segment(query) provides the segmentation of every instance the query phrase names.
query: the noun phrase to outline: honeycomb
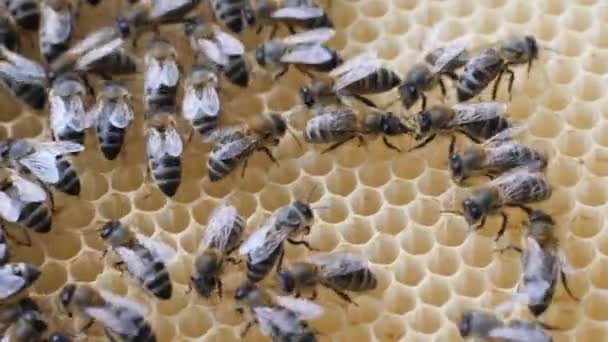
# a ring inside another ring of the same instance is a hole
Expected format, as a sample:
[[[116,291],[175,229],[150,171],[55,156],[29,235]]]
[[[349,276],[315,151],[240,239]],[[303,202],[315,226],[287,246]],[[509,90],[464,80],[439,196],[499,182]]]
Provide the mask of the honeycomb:
[[[398,153],[386,148],[379,139],[361,148],[355,142],[323,155],[319,146],[300,146],[288,135],[274,151],[281,165],[275,166],[262,154],[254,155],[243,179],[237,173],[216,184],[207,180],[205,162],[211,147],[194,139],[187,145],[182,184],[174,198],[168,200],[153,184],[146,182],[142,108],[136,105],[137,118],[126,136],[128,143],[115,161],[106,161],[100,153],[93,130],[87,136],[86,151],[73,158],[81,176],[82,192],[79,198],[55,193],[57,208],[51,234],[33,235],[33,247],[11,246],[14,260],[31,262],[41,267],[42,275],[30,292],[52,313],[55,297],[66,282],[91,283],[144,304],[159,341],[237,341],[246,319],[235,312],[231,294],[245,278],[244,265],[227,267],[224,277],[224,298],[205,300],[187,292],[197,246],[210,213],[220,202],[235,205],[252,232],[270,213],[296,199],[305,199],[314,187],[310,201],[320,207],[308,241],[323,252],[350,250],[366,254],[379,281],[376,290],[354,296],[357,306],[349,305],[329,291],[321,289],[318,301],[326,311],[311,323],[323,341],[459,341],[460,337],[455,323],[464,309],[492,309],[509,299],[522,275],[518,255],[494,253],[497,247],[520,242],[522,213],[511,209],[507,233],[497,245],[493,240],[500,220],[492,218],[483,230],[470,234],[463,218],[439,212],[456,207],[467,190],[452,184],[447,169],[447,139],[440,138],[418,151]],[[569,276],[570,287],[581,302],[570,300],[561,285],[542,321],[561,328],[551,333],[556,341],[599,341],[608,339],[608,237],[605,204],[608,192],[608,120],[608,4],[601,0],[426,0],[333,0],[326,5],[338,32],[328,44],[348,57],[373,48],[389,66],[403,75],[421,56],[421,43],[432,29],[439,45],[466,36],[474,47],[516,34],[533,34],[546,49],[528,76],[524,67],[518,68],[511,102],[503,84],[498,100],[507,103],[510,117],[529,126],[522,140],[549,153],[548,176],[555,189],[550,200],[538,205],[556,218],[563,249],[574,272]],[[122,219],[135,225],[140,232],[160,238],[178,249],[178,260],[168,266],[175,286],[171,300],[160,302],[148,296],[128,275],[122,276],[112,265],[112,258],[100,258],[105,246],[94,229],[109,219]],[[266,111],[286,111],[298,103],[297,88],[308,80],[295,69],[277,83],[258,70],[247,92],[227,84],[222,89],[223,116],[244,119]],[[3,93],[0,136],[49,138],[46,115],[25,111]],[[110,0],[95,8],[84,6],[78,20],[78,38],[106,23],[127,6],[125,1]],[[163,32],[177,46],[185,70],[192,61],[186,40],[174,31]],[[59,313],[50,320],[59,330],[74,331],[76,323]],[[306,258],[308,251],[297,246],[287,246],[286,262]],[[452,85],[444,101],[437,90],[429,94],[430,104],[456,101]],[[289,119],[292,127],[300,137],[307,117],[296,114]],[[37,57],[35,35],[25,38],[25,55]],[[262,39],[253,32],[246,32],[242,37],[250,50]],[[141,103],[141,77],[129,82],[137,103]],[[404,150],[414,144],[408,137],[392,141]],[[102,340],[102,330],[94,326],[87,341]],[[391,93],[373,98],[380,103],[389,103],[397,94]],[[263,340],[261,333],[253,328],[245,341]],[[270,275],[263,286],[273,287],[275,280]],[[516,310],[512,315],[526,316],[525,310]],[[480,98],[490,100],[487,90]],[[461,138],[460,148],[469,142]]]

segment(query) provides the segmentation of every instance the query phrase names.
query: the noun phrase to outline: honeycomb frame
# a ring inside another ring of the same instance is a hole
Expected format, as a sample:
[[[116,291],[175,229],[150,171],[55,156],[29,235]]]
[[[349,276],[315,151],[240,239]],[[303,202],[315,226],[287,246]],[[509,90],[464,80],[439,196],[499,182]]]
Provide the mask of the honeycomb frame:
[[[304,199],[314,187],[310,202],[329,208],[316,210],[316,221],[307,240],[320,251],[355,250],[367,255],[378,278],[378,289],[354,297],[359,306],[347,305],[332,293],[322,289],[318,300],[326,312],[312,323],[322,341],[460,341],[455,323],[464,309],[491,309],[509,299],[522,275],[518,256],[494,253],[494,249],[509,242],[520,242],[522,214],[512,209],[507,233],[497,245],[493,240],[498,221],[491,218],[484,229],[470,234],[463,219],[439,212],[454,207],[467,191],[452,184],[447,169],[447,140],[439,138],[420,151],[396,154],[375,140],[365,149],[350,143],[326,155],[318,147],[307,145],[303,149],[288,135],[275,150],[281,166],[272,165],[263,155],[254,155],[243,179],[234,174],[218,184],[207,181],[205,161],[211,147],[193,139],[185,151],[182,185],[173,199],[165,198],[153,184],[145,183],[141,77],[128,82],[135,95],[137,117],[127,135],[128,143],[115,161],[106,161],[99,151],[94,131],[87,132],[86,150],[74,159],[83,183],[80,198],[54,193],[58,208],[50,234],[33,236],[32,248],[12,246],[13,260],[32,262],[41,268],[43,274],[31,290],[32,296],[42,301],[45,312],[57,310],[53,299],[67,281],[90,283],[145,304],[159,341],[238,341],[245,319],[234,312],[231,294],[245,278],[243,266],[226,268],[224,298],[206,301],[186,292],[199,239],[212,209],[220,203],[233,204],[245,219],[250,233],[273,211],[295,199]],[[560,241],[573,270],[569,282],[580,303],[570,300],[559,284],[552,304],[542,320],[561,329],[551,332],[555,341],[599,341],[608,336],[608,294],[608,244],[606,218],[608,159],[608,98],[606,94],[608,71],[608,5],[599,0],[448,0],[332,0],[328,9],[338,32],[328,44],[348,57],[373,48],[386,63],[402,75],[420,56],[420,43],[431,28],[438,28],[440,44],[468,35],[478,46],[514,34],[534,34],[545,49],[529,75],[517,67],[512,101],[502,86],[498,100],[507,103],[511,117],[530,126],[523,140],[549,153],[548,177],[554,188],[553,198],[537,206],[552,214],[558,223]],[[121,277],[109,259],[99,259],[105,246],[94,231],[101,221],[120,218],[136,225],[143,234],[157,236],[178,249],[178,261],[169,266],[174,286],[173,298],[163,303],[150,297],[126,275]],[[276,85],[262,72],[257,72],[248,96],[238,95],[242,90],[226,84],[222,91],[223,114],[246,119],[264,111],[286,111],[298,103],[297,91],[304,77],[293,69]],[[49,137],[44,113],[27,112],[3,93],[0,101],[5,109],[0,114],[0,137]],[[108,0],[99,8],[84,8],[78,20],[78,39],[100,25],[107,24],[126,4]],[[184,68],[193,62],[185,39],[174,40]],[[286,263],[306,257],[305,249],[289,246],[286,252]],[[50,323],[71,332],[75,323],[58,314]],[[300,136],[306,116],[293,116],[289,123]],[[262,38],[248,31],[242,36],[249,50]],[[26,56],[38,56],[32,33],[25,47]],[[386,104],[396,96],[391,92],[373,99]],[[262,340],[260,332],[253,328],[246,341]],[[443,101],[436,90],[429,95],[430,105]],[[406,138],[395,142],[404,149],[413,143]],[[446,103],[455,102],[452,85]],[[275,287],[271,275],[263,284]],[[91,334],[101,337],[101,329],[93,328]],[[512,315],[526,316],[525,310]],[[488,91],[480,97],[489,100]],[[163,33],[178,38],[175,32]]]

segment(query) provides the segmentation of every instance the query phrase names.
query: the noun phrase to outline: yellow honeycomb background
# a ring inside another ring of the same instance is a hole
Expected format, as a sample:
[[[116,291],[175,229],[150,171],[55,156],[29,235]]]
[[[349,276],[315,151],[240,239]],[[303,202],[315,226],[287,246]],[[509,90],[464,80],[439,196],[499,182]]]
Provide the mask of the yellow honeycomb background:
[[[447,140],[442,138],[415,152],[398,154],[384,147],[380,140],[370,143],[367,150],[351,143],[328,154],[320,154],[320,147],[301,147],[288,135],[275,150],[281,166],[272,165],[263,154],[253,156],[244,179],[238,173],[219,183],[208,182],[205,163],[210,147],[193,139],[186,149],[183,182],[175,198],[167,199],[151,184],[146,184],[141,102],[142,78],[130,82],[137,104],[137,118],[128,134],[126,147],[116,161],[106,161],[99,151],[94,130],[87,135],[87,150],[75,159],[83,184],[80,198],[55,194],[59,211],[55,216],[51,234],[34,236],[33,248],[12,247],[13,259],[36,263],[44,272],[30,293],[43,302],[43,309],[53,312],[53,299],[65,282],[89,282],[145,304],[159,341],[237,341],[245,320],[234,311],[232,292],[245,279],[243,266],[226,268],[224,299],[201,300],[194,292],[186,294],[197,246],[209,215],[216,205],[226,202],[236,206],[252,232],[271,212],[295,199],[304,199],[315,186],[312,203],[330,208],[316,211],[317,219],[308,240],[321,251],[354,250],[368,255],[378,279],[378,289],[354,297],[359,306],[347,305],[331,292],[321,290],[318,302],[326,309],[322,317],[312,322],[322,341],[460,341],[455,323],[463,309],[478,308],[492,309],[509,298],[520,277],[519,257],[510,253],[499,255],[494,249],[511,241],[519,243],[523,214],[511,210],[509,229],[498,247],[493,241],[498,220],[491,219],[485,229],[469,235],[464,219],[439,213],[456,206],[466,191],[453,185],[447,171]],[[524,140],[550,154],[548,175],[555,188],[553,198],[539,205],[557,219],[562,246],[574,270],[569,279],[574,293],[582,299],[578,304],[566,296],[561,285],[543,321],[563,329],[552,333],[557,341],[608,341],[608,228],[605,223],[608,165],[608,4],[604,0],[331,0],[328,10],[338,30],[330,45],[349,57],[370,48],[402,75],[420,58],[420,43],[431,29],[436,28],[440,44],[466,35],[475,47],[514,34],[534,34],[542,45],[559,52],[545,50],[528,77],[523,66],[517,69],[512,101],[508,101],[504,83],[498,100],[508,102],[511,118],[530,125]],[[108,219],[123,219],[136,225],[142,233],[163,239],[179,251],[178,260],[169,266],[175,290],[172,299],[163,303],[151,298],[126,275],[122,277],[111,265],[111,259],[101,260],[104,245],[93,229]],[[222,90],[224,115],[229,118],[248,118],[266,110],[285,111],[297,103],[296,90],[307,80],[294,69],[276,84],[259,71],[247,93],[226,83]],[[0,132],[2,136],[48,138],[46,114],[24,112],[7,96],[1,97]],[[78,38],[111,20],[126,5],[126,1],[106,0],[104,6],[83,8],[78,25]],[[191,61],[187,43],[175,30],[163,33],[174,41],[186,71]],[[60,329],[71,331],[72,320],[57,314],[50,321]],[[306,257],[306,249],[288,246],[286,262]],[[23,41],[28,56],[37,55],[35,35],[31,34]],[[291,117],[291,126],[300,134],[307,117],[303,114]],[[243,35],[248,48],[254,48],[261,38],[251,31]],[[408,137],[393,140],[404,149],[413,145]],[[253,329],[246,341],[262,340],[259,330]],[[430,105],[441,101],[438,90],[429,95]],[[375,99],[384,104],[395,98],[394,93]],[[451,90],[445,104],[454,103],[455,94]],[[525,317],[525,310],[516,310],[514,316]],[[263,284],[274,287],[272,275]],[[89,332],[100,337],[99,327]],[[481,98],[490,100],[486,91]]]

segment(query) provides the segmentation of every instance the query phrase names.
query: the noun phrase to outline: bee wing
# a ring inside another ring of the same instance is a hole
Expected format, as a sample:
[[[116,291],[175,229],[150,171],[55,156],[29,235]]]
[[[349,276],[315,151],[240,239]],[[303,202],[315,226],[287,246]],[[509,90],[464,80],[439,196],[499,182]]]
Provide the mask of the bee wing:
[[[290,51],[284,54],[279,60],[284,63],[303,64],[313,64],[311,65],[321,64],[330,61],[333,57],[331,51],[322,45],[310,44],[300,45],[296,47]]]
[[[288,45],[309,44],[320,44],[325,42],[332,38],[335,34],[335,30],[330,28],[319,28],[316,29],[305,31],[288,36],[283,39],[283,43]]]
[[[220,205],[212,213],[208,222],[204,236],[200,241],[199,250],[203,250],[212,245],[216,247],[220,251],[224,252],[230,238],[233,228],[234,223],[238,214],[236,208],[232,206]]]
[[[211,40],[205,39],[198,39],[197,42],[199,51],[202,51],[208,59],[209,59],[213,62],[222,66],[226,66],[229,62],[228,57],[222,50],[221,46],[217,43]]]
[[[146,315],[146,309],[140,304],[124,297],[120,296],[108,291],[104,290],[98,290],[101,296],[108,302],[115,306],[125,308],[134,312],[140,315]]]
[[[376,65],[379,67],[381,66],[381,62],[378,58],[376,51],[366,51],[354,57],[349,59],[343,63],[332,70],[328,75],[336,77],[344,73],[351,72],[360,67],[369,64]]]
[[[480,102],[482,103],[460,104],[453,105],[452,108],[456,113],[452,123],[455,125],[463,124],[488,120],[504,115],[507,107],[505,103],[491,102]]]
[[[12,223],[16,222],[19,218],[21,213],[21,204],[17,201],[16,201],[11,198],[4,192],[0,192],[0,216],[5,220]]]
[[[170,262],[174,259],[177,254],[176,250],[172,247],[165,243],[156,239],[151,238],[141,234],[137,233],[136,236],[137,240],[156,257],[162,261],[166,263]]]
[[[84,150],[84,146],[77,143],[65,141],[58,141],[54,142],[49,142],[35,143],[35,149],[39,151],[51,154],[54,156],[58,156],[70,153],[75,153]]]
[[[43,3],[41,9],[40,40],[52,44],[61,44],[66,42],[70,37],[72,29],[72,12],[68,9],[61,11],[55,11],[49,6]]]
[[[279,9],[275,11],[271,14],[271,18],[278,19],[295,19],[302,20],[318,18],[323,16],[324,12],[321,8],[315,7],[305,7],[286,7]]]
[[[485,146],[489,146],[501,143],[505,141],[510,140],[522,133],[528,128],[522,124],[518,124],[503,130],[499,132],[489,139],[482,144]]]
[[[0,62],[0,73],[7,75],[7,77],[15,81],[24,82],[36,82],[40,83],[46,81],[46,72],[42,66],[34,61],[26,58],[9,50],[5,46],[0,46],[0,54],[6,58],[7,62]]]
[[[18,291],[22,289],[26,283],[25,278],[15,275],[9,267],[5,265],[5,266],[0,268],[0,299],[5,299],[13,295]]]
[[[243,130],[243,125],[233,125],[229,126],[221,127],[217,128],[208,134],[203,140],[205,142],[216,142],[239,131]]]
[[[46,200],[47,194],[43,188],[39,185],[24,178],[16,176],[12,178],[12,184],[17,190],[19,198],[22,202],[42,202]]]
[[[274,229],[274,217],[252,235],[250,237],[241,247],[238,252],[242,255],[247,255],[253,265],[254,264],[263,261],[273,252],[274,252],[279,245],[282,244],[287,237],[288,233],[286,229]]]
[[[201,106],[203,111],[210,116],[217,116],[219,112],[220,108],[220,100],[216,88],[213,83],[209,83],[202,89]]]
[[[545,258],[545,252],[534,238],[530,237],[527,237],[526,242],[526,248],[524,256],[524,275],[529,273],[534,274],[538,274],[544,270],[545,266],[544,262]],[[551,285],[548,281],[544,281],[538,276],[534,281],[526,283],[526,295],[528,300],[533,299],[542,299],[546,294]]]
[[[324,277],[332,277],[351,273],[363,269],[367,268],[369,263],[367,259],[360,255],[345,252],[341,252],[311,258],[312,261],[321,267],[321,271]]]
[[[145,60],[146,69],[144,78],[145,88],[148,89],[157,89],[163,84],[160,76],[162,71],[162,66],[160,62],[156,59],[146,55]]]
[[[59,172],[56,165],[56,156],[43,150],[39,150],[19,160],[19,163],[25,167],[36,177],[45,183],[54,184],[59,181]]]
[[[254,150],[255,146],[255,141],[250,137],[244,137],[241,139],[236,139],[226,143],[222,145],[220,149],[214,152],[215,155],[221,156],[222,159],[229,159],[249,154]]]
[[[291,312],[282,308],[264,307],[256,307],[254,309],[255,317],[258,322],[260,329],[265,336],[271,336],[276,329],[282,332],[292,332],[298,327],[300,320]]]
[[[75,68],[78,70],[87,70],[90,65],[104,57],[109,55],[118,50],[123,46],[124,40],[121,38],[116,38],[111,40],[104,44],[94,48],[88,51],[78,58]]]
[[[150,11],[150,18],[161,18],[167,14],[176,10],[182,7],[190,4],[194,0],[157,0],[153,1],[153,5]]]
[[[156,158],[162,156],[162,148],[163,143],[162,139],[161,134],[157,129],[153,128],[149,130],[146,141],[146,148],[148,156]]]
[[[114,106],[109,118],[111,124],[116,127],[121,128],[126,128],[129,124],[134,118],[134,113],[132,109],[128,104],[123,102]]]
[[[115,253],[119,256],[126,266],[128,271],[136,278],[142,279],[146,270],[146,266],[139,256],[132,250],[125,247],[119,246],[114,248]]]
[[[170,128],[165,131],[164,144],[164,152],[169,155],[174,157],[178,157],[182,154],[183,150],[183,143],[179,134],[175,128]]]
[[[162,84],[167,86],[172,87],[176,86],[179,80],[179,74],[180,74],[178,66],[175,60],[170,60],[163,63],[162,70],[160,77]]]
[[[245,54],[245,48],[240,40],[227,33],[223,31],[218,27],[214,25],[214,31],[215,39],[219,46],[221,51],[226,55],[231,56],[237,56]]]
[[[108,26],[100,29],[94,32],[81,41],[77,43],[70,49],[65,53],[68,55],[74,55],[79,56],[97,49],[110,42],[120,38],[120,32],[116,28],[112,26]]]
[[[121,316],[117,314],[117,308],[109,306],[105,306],[103,307],[88,307],[84,309],[85,314],[91,318],[102,323],[107,328],[119,334],[130,336],[136,335],[140,328],[128,317],[124,317],[124,312],[121,312]]]
[[[320,316],[323,312],[323,308],[320,306],[309,300],[287,296],[277,296],[276,299],[277,303],[282,307],[294,313],[300,319],[306,320],[313,319]]]
[[[461,57],[466,52],[466,48],[469,42],[468,37],[463,37],[458,39],[450,44],[441,48],[439,54],[436,58],[433,64],[433,69],[432,69],[434,73],[439,73],[450,63],[456,59]]]
[[[500,176],[492,181],[493,184],[501,188],[505,199],[508,203],[512,198],[520,198],[524,197],[529,198],[542,198],[541,194],[545,193],[546,189],[537,182],[528,182],[531,177],[542,177],[542,174],[532,174],[537,171],[541,162],[536,162],[529,165],[516,168],[511,171]]]
[[[547,341],[547,337],[542,331],[536,330],[526,329],[522,327],[512,326],[502,326],[493,329],[488,333],[488,337],[501,341],[528,342],[540,342]]]

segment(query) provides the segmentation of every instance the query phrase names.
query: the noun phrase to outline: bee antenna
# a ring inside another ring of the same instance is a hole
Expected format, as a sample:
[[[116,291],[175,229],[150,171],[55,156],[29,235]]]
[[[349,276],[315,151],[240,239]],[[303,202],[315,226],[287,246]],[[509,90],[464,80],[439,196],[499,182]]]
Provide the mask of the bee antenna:
[[[316,184],[315,184],[310,191],[306,197],[306,201],[310,203],[310,198],[311,200],[313,193],[314,195],[314,192],[318,187],[320,185]]]
[[[441,209],[440,214],[451,214],[460,216],[464,216],[464,213],[460,211],[454,210],[442,210]]]
[[[560,51],[558,49],[548,46],[541,46],[542,49],[548,51],[555,53],[560,54]]]
[[[311,207],[311,209],[316,210],[323,210],[330,209],[330,206],[328,205],[321,205],[323,206],[319,206]]]

